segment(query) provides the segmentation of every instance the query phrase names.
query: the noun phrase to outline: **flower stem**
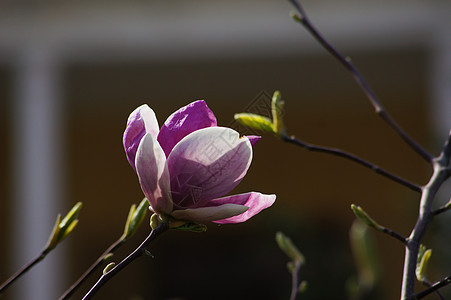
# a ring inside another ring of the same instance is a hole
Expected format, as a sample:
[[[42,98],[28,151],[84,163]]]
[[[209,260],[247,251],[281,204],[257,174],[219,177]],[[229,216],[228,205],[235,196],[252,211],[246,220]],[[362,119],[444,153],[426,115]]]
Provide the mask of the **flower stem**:
[[[315,27],[311,22],[300,4],[298,0],[289,0],[300,14],[299,21],[314,38],[334,57],[348,70],[350,71],[353,77],[364,92],[374,108],[376,113],[416,152],[428,162],[432,162],[433,156],[414,140],[402,129],[385,109],[371,88],[357,68],[354,65],[349,58],[344,56],[331,44],[323,36]]]
[[[294,136],[282,135],[281,139],[286,142],[291,143],[304,148],[310,151],[326,153],[337,156],[345,158],[353,161],[376,172],[376,173],[381,175],[405,186],[417,192],[421,192],[422,188],[418,185],[406,180],[383,169],[353,154],[344,151],[339,149],[309,144],[300,140],[295,138]]]
[[[83,298],[83,300],[91,299],[106,282],[123,269],[129,264],[136,259],[146,254],[148,245],[157,237],[164,232],[169,228],[167,223],[161,222],[156,228],[152,230],[148,237],[142,242],[140,246],[136,249],[128,256],[117,265],[109,271],[103,274],[100,278],[90,290]]]
[[[2,292],[3,292],[18,279],[35,265],[45,258],[46,256],[51,250],[47,249],[42,250],[40,254],[38,255],[32,260],[27,264],[25,265],[0,286],[0,296]]]
[[[88,276],[98,269],[104,261],[107,255],[111,254],[116,250],[122,245],[126,242],[125,241],[122,236],[108,248],[82,275],[69,289],[65,291],[65,293],[58,299],[61,300],[69,299],[79,286],[86,280]]]

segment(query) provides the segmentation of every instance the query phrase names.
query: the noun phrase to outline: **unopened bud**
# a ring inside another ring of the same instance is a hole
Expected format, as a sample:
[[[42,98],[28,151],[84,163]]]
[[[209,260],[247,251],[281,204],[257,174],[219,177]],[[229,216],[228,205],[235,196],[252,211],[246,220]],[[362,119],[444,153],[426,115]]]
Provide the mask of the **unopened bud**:
[[[234,115],[235,120],[239,122],[241,124],[245,126],[250,128],[267,132],[276,133],[274,130],[273,126],[273,122],[268,118],[260,115],[249,113],[238,113]]]

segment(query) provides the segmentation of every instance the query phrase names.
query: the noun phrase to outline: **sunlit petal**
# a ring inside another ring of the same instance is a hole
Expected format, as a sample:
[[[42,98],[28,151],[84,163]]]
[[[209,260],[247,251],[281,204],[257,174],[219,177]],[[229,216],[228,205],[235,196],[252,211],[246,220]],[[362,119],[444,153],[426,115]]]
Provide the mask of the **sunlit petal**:
[[[136,169],[143,192],[149,201],[152,208],[156,213],[164,213],[169,214],[172,210],[172,201],[170,191],[170,185],[168,167],[167,167],[165,154],[153,135],[148,132],[142,139],[137,151],[136,158]]]
[[[176,210],[171,214],[175,219],[182,220],[187,220],[196,222],[200,223],[223,219],[239,215],[245,213],[248,207],[242,205],[230,204],[223,204],[223,205],[212,207],[204,207],[192,209]]]
[[[155,115],[154,111],[147,105],[142,105],[131,113],[128,119],[126,128],[123,137],[123,143],[127,158],[131,166],[136,170],[135,166],[135,162],[136,152],[143,136],[147,133],[149,133],[156,137],[158,135],[159,129],[158,122]]]
[[[176,145],[168,158],[168,165],[171,178],[171,189],[175,207],[178,208],[183,208],[199,206],[205,201],[223,196],[232,190],[244,177],[250,165],[252,158],[252,147],[247,137],[240,137],[238,133],[232,129],[223,127],[209,127],[194,132],[187,136]]]
[[[230,196],[213,200],[207,204],[214,205],[222,205],[225,203],[230,203],[239,205],[243,205],[249,207],[247,211],[239,215],[219,220],[213,222],[221,224],[230,223],[238,223],[246,221],[250,218],[257,214],[262,210],[269,207],[274,203],[276,199],[276,195],[267,195],[256,192],[252,192],[248,193]]]
[[[158,138],[158,140],[166,155],[169,156],[169,154],[175,145],[182,139],[189,134],[200,129],[217,125],[216,117],[203,100],[199,100],[186,105],[175,112],[166,120],[161,129]]]

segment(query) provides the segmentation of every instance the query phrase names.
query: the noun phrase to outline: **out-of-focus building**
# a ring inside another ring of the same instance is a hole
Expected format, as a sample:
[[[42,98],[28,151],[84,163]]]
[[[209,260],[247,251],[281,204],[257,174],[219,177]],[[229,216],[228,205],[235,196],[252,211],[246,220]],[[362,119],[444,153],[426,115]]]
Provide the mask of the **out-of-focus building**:
[[[7,1],[0,2],[0,133],[3,138],[0,150],[0,231],[3,243],[0,249],[0,281],[5,279],[34,256],[44,246],[58,212],[65,213],[78,201],[84,202],[79,225],[73,234],[45,260],[6,292],[7,299],[53,299],[60,295],[121,232],[130,205],[143,197],[136,176],[128,165],[121,144],[122,133],[129,113],[140,104],[147,103],[155,110],[161,124],[170,113],[195,99],[205,99],[223,126],[233,123],[233,114],[247,108],[260,97],[280,89],[286,103],[285,117],[289,133],[311,142],[351,151],[419,184],[424,184],[430,173],[427,165],[415,154],[373,113],[373,109],[348,72],[326,53],[300,25],[291,20],[288,14],[293,9],[287,1],[58,1]],[[355,273],[347,239],[347,231],[353,219],[349,204],[355,203],[363,206],[378,220],[407,236],[414,225],[419,195],[351,163],[298,149],[266,134],[255,150],[255,158],[248,176],[239,187],[239,191],[257,190],[278,195],[276,205],[245,224],[219,227],[211,224],[207,234],[169,233],[151,248],[156,258],[137,262],[117,277],[99,293],[98,299],[129,299],[140,296],[144,299],[180,297],[200,299],[239,299],[254,296],[284,299],[288,296],[289,280],[284,260],[273,241],[276,230],[286,231],[305,253],[308,264],[302,273],[311,283],[309,299],[325,299],[330,291],[336,296],[345,295],[346,278]],[[451,126],[451,3],[447,1],[344,1],[305,1],[305,8],[319,30],[360,68],[388,110],[410,134],[436,155]],[[382,292],[388,299],[398,295],[402,270],[403,246],[384,236],[376,236],[385,272]],[[146,223],[136,238],[113,258],[119,260],[136,246],[148,230]],[[90,283],[74,297],[80,299]],[[438,267],[433,275],[442,276]],[[317,281],[329,278],[329,284]]]

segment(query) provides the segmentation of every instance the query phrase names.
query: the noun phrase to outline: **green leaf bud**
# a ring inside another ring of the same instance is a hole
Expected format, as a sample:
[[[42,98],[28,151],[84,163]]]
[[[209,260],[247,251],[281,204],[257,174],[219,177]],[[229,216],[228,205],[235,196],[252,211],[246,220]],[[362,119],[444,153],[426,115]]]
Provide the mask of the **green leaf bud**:
[[[250,128],[263,131],[274,133],[276,133],[273,126],[273,122],[268,118],[260,115],[249,113],[238,113],[234,115],[235,120],[239,122],[241,124]]]
[[[351,204],[351,208],[358,219],[359,219],[367,225],[379,231],[383,231],[385,229],[375,221],[359,206],[357,206],[353,204]]]
[[[416,270],[416,276],[419,281],[423,281],[426,280],[426,272],[428,264],[429,261],[432,254],[432,250],[430,249],[426,249],[425,245],[420,245],[420,250],[418,256]]]
[[[369,228],[366,224],[359,219],[355,219],[352,225],[349,233],[352,252],[358,272],[358,282],[355,287],[355,292],[363,290],[372,290],[380,279],[380,263],[379,258],[373,237]]]
[[[111,263],[110,263],[105,267],[103,271],[103,275],[105,275],[109,272],[115,267],[115,263],[113,262]]]
[[[60,227],[59,225],[61,221],[61,215],[59,214],[58,213],[56,221],[52,230],[52,232],[47,243],[45,248],[46,250],[44,251],[48,252],[56,247],[59,241],[59,237]]]
[[[114,255],[114,254],[110,252],[111,253],[106,254],[103,258],[102,260],[106,262],[107,260],[111,259]]]
[[[190,222],[175,220],[176,221],[171,221],[170,226],[171,229],[173,229],[185,231],[199,232],[203,232],[207,231],[207,226],[203,224],[199,224]]]
[[[152,229],[153,230],[158,227],[161,221],[160,217],[156,214],[155,213],[151,216],[150,221],[150,226]]]
[[[290,12],[290,16],[293,20],[297,22],[302,23],[303,21],[301,16],[295,12],[291,11],[293,12]]]
[[[125,226],[124,231],[122,238],[124,240],[125,240],[132,236],[140,225],[144,219],[148,210],[148,202],[146,198],[144,198],[136,208],[136,204],[131,205]]]
[[[285,130],[283,122],[283,111],[284,103],[281,98],[281,95],[279,91],[275,91],[273,95],[271,105],[272,111],[273,125],[273,129],[276,134],[281,135],[285,133]]]
[[[281,232],[277,232],[276,235],[276,241],[279,247],[294,263],[298,263],[303,264],[305,263],[305,259],[301,252],[300,252],[292,242],[290,238],[289,238]]]
[[[308,286],[307,281],[303,280],[304,281],[301,281],[298,287],[298,293],[304,293],[307,289]]]
[[[61,222],[59,226],[61,227],[59,228],[66,230],[70,225],[71,227],[71,223],[76,220],[80,211],[82,207],[82,202],[79,202],[74,205],[74,206],[65,217]]]
[[[78,219],[75,220],[74,219],[66,229],[64,233],[61,237],[60,241],[61,241],[67,237],[73,230],[78,224]]]
[[[295,271],[296,269],[296,265],[293,261],[289,261],[287,264],[287,268],[289,272],[290,273],[296,272]]]
[[[57,215],[57,219],[49,239],[45,248],[45,252],[48,252],[55,248],[55,247],[71,233],[78,223],[77,217],[82,206],[82,202],[78,202],[68,213],[61,221],[61,215]]]

